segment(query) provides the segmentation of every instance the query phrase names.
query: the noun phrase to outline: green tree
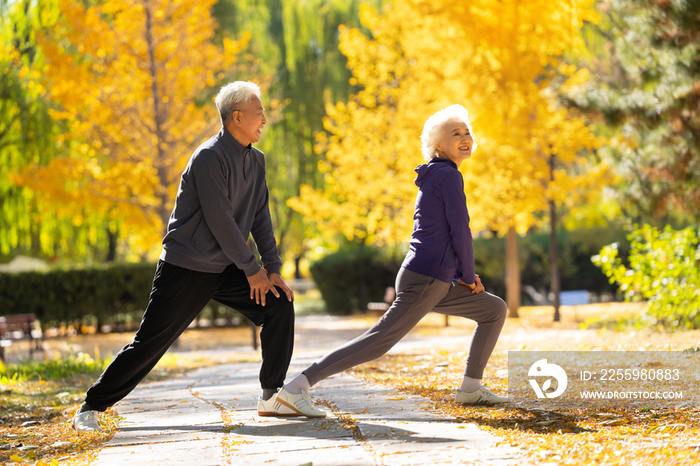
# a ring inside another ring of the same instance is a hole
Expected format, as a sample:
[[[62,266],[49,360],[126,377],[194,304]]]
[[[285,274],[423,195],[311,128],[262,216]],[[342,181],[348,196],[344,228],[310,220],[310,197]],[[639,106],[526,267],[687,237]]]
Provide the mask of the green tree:
[[[271,99],[271,122],[261,142],[261,148],[267,155],[268,181],[271,197],[271,210],[282,255],[292,255],[297,263],[307,249],[315,247],[319,242],[315,229],[285,203],[288,199],[299,194],[299,186],[303,184],[319,187],[324,185],[324,176],[317,168],[321,157],[314,149],[317,133],[323,130],[322,122],[325,115],[325,105],[343,98],[355,90],[349,82],[351,75],[346,65],[348,60],[339,50],[339,26],[344,24],[359,25],[359,12],[360,0],[278,0],[240,1],[227,0],[218,2],[213,13],[221,25],[220,33],[229,32],[235,35],[245,30],[251,33],[250,50],[262,70],[274,76],[269,93],[280,100]]]
[[[700,212],[700,0],[601,0],[596,6],[602,17],[599,25],[588,25],[584,35],[590,53],[575,58],[578,64],[591,70],[589,81],[566,90],[565,94],[570,103],[601,123],[599,131],[609,137],[609,144],[599,152],[613,166],[618,179],[614,193],[627,217],[662,222],[674,220],[697,220]]]
[[[73,223],[73,215],[67,215],[63,206],[42,201],[31,188],[14,185],[11,178],[32,164],[46,164],[58,154],[71,152],[70,145],[61,143],[56,139],[63,129],[50,116],[50,104],[46,99],[46,90],[40,81],[44,68],[42,55],[36,44],[36,33],[55,21],[57,9],[54,1],[22,0],[14,2],[0,1],[0,256],[23,254],[48,257],[58,254],[76,258],[89,259],[109,248],[110,231],[103,218],[81,209],[81,216],[85,219],[78,227]]]

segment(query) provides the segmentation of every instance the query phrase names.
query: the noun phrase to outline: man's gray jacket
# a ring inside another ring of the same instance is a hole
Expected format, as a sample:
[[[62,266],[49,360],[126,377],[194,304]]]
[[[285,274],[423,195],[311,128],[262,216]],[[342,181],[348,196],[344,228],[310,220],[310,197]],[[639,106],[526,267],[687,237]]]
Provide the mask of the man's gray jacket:
[[[251,232],[263,264],[268,273],[280,273],[281,261],[275,239],[269,209],[269,192],[266,182],[265,159],[263,153],[250,145],[246,147],[240,144],[223,126],[219,133],[198,147],[192,156],[182,175],[174,207],[163,242],[163,250],[159,258],[167,263],[200,272],[219,273],[233,263],[249,277],[260,271],[260,266],[246,242]]]

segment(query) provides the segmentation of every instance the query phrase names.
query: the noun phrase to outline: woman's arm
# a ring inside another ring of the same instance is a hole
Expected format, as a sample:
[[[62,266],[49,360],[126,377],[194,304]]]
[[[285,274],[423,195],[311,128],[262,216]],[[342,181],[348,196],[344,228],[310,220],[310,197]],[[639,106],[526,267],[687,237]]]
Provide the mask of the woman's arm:
[[[474,268],[473,246],[468,213],[462,175],[457,169],[449,171],[441,185],[441,195],[445,209],[445,213],[452,241],[452,245],[457,257],[458,270],[461,274],[460,279],[467,283],[476,284]]]

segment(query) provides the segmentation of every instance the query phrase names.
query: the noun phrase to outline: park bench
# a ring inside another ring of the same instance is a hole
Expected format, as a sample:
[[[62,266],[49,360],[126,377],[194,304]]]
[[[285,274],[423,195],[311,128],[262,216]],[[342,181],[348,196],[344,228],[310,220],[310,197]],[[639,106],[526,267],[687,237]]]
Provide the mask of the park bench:
[[[40,329],[34,329],[33,325],[37,317],[33,314],[16,314],[14,315],[0,316],[0,361],[5,361],[5,348],[11,346],[14,341],[28,340],[29,344],[29,352],[31,358],[33,356],[34,351],[44,351],[40,341],[43,339],[43,334]]]

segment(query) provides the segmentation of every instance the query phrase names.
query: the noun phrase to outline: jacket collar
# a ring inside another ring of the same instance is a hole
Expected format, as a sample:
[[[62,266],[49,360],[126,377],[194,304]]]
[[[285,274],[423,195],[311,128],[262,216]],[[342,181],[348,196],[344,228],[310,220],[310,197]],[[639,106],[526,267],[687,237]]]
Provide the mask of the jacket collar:
[[[436,164],[440,163],[444,163],[448,164],[454,168],[454,170],[458,168],[456,164],[452,161],[449,159],[445,158],[435,157],[429,161],[428,165]]]
[[[222,126],[218,134],[218,139],[222,141],[227,149],[231,150],[235,154],[240,155],[244,155],[250,152],[252,148],[252,144],[247,145],[249,146],[244,146],[236,140],[226,128]]]

